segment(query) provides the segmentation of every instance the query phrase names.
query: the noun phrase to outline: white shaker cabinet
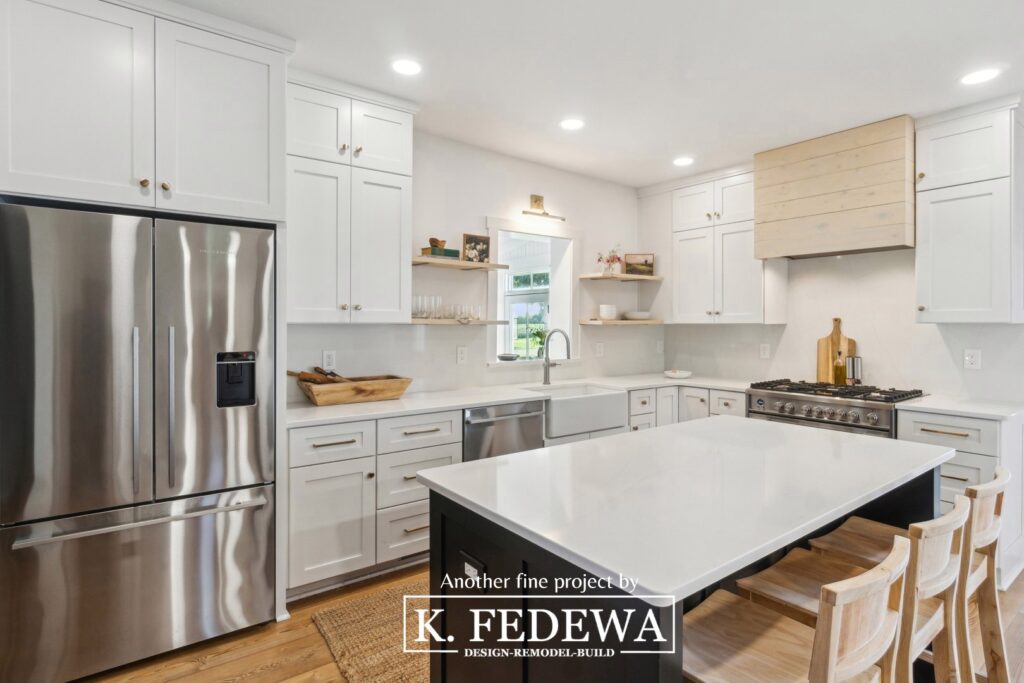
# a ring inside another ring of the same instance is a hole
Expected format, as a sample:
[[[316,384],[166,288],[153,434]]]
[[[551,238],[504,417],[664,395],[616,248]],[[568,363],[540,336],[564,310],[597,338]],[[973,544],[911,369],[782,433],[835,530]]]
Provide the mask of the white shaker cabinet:
[[[351,195],[351,167],[289,155],[287,165],[288,210],[287,289],[289,322],[310,322],[343,323],[350,321]]]
[[[656,425],[660,426],[677,423],[678,409],[677,403],[679,395],[679,390],[674,387],[662,387],[657,389],[656,396]]]
[[[710,413],[709,394],[709,389],[690,387],[681,387],[679,390],[679,422],[709,417]]]
[[[352,165],[364,168],[409,176],[412,176],[412,152],[413,116],[409,113],[361,101],[352,101]]]
[[[673,212],[673,230],[677,231],[708,227],[714,225],[715,200],[716,196],[714,182],[709,182],[684,188],[674,191],[672,196]]]
[[[351,163],[352,102],[351,98],[291,83],[287,87],[288,98],[287,111],[287,154],[338,163]]]
[[[0,91],[5,95],[0,101],[0,191],[128,205],[154,206],[154,17],[99,0],[1,0],[0,9]]]
[[[1004,109],[955,118],[928,125],[918,125],[916,132],[916,150],[917,190],[924,191],[1009,176],[1011,171],[1011,138],[1012,115],[1010,110]]]
[[[919,193],[917,197],[917,245],[915,259],[918,311],[917,322],[1011,322],[1011,220],[1010,179],[1001,179],[961,185]]]
[[[754,258],[754,221],[719,226],[714,229],[714,322],[719,323],[759,323],[764,321],[764,280],[765,262]]]
[[[411,195],[411,177],[357,168],[352,168],[351,239],[351,293],[353,322],[380,323],[410,322],[411,318],[411,254],[412,250]]]
[[[376,486],[375,482],[376,458],[372,456],[290,469],[289,562],[288,588],[293,588],[371,566],[376,562]]]
[[[745,173],[714,181],[714,198],[715,202],[714,215],[716,225],[720,225],[754,220],[754,192],[753,187],[754,173]]]
[[[173,22],[156,19],[156,207],[162,209],[273,220],[284,218],[285,198],[285,60],[282,54]]]
[[[673,323],[709,323],[713,321],[714,301],[714,228],[681,231],[673,233],[673,298],[674,314]]]
[[[753,173],[744,173],[678,189],[673,192],[673,231],[696,229],[744,221],[752,221],[754,217]]]

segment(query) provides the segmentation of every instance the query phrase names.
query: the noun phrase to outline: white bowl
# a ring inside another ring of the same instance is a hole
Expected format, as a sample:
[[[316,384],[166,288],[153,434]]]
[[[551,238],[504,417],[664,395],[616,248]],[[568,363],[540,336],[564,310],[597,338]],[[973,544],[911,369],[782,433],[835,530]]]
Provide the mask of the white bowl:
[[[652,317],[650,312],[643,312],[637,311],[635,312],[626,312],[624,316],[626,320],[648,320]]]
[[[693,374],[692,371],[678,370],[665,370],[664,373],[665,376],[672,379],[684,379],[689,377]]]

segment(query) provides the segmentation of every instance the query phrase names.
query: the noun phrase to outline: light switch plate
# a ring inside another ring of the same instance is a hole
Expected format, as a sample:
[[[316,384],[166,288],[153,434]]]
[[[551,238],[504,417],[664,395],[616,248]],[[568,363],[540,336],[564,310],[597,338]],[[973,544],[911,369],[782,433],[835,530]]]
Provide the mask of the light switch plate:
[[[466,365],[468,358],[468,350],[466,346],[457,346],[456,352],[456,363],[459,365]]]
[[[604,342],[596,342],[594,347],[595,351],[595,357],[604,357]]]
[[[982,353],[980,349],[964,349],[964,358],[963,365],[965,369],[979,370],[982,366]]]
[[[762,343],[759,347],[759,358],[763,360],[770,359],[770,344]]]
[[[336,351],[332,350],[324,350],[322,353],[322,369],[329,371],[334,371],[336,368]]]

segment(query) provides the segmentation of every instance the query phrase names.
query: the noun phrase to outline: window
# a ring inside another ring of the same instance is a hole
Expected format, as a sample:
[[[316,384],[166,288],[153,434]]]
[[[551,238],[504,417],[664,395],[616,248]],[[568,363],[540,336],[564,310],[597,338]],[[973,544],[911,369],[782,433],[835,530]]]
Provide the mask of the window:
[[[544,357],[543,343],[548,330],[557,327],[569,330],[571,291],[571,240],[562,238],[500,230],[498,237],[498,259],[510,266],[499,289],[499,311],[510,324],[499,332],[497,353],[518,353],[518,360],[533,360]],[[552,357],[565,358],[564,342],[559,339],[556,349],[553,343]]]

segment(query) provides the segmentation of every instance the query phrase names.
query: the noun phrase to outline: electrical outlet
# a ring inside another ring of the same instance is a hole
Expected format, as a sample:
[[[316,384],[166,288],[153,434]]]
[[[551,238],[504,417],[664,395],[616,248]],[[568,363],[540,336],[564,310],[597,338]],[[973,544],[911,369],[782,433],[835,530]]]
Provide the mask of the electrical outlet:
[[[457,346],[456,351],[456,363],[459,365],[466,365],[468,358],[468,350],[466,346]]]
[[[656,343],[656,353],[660,354],[664,353],[664,341],[659,339]]]
[[[595,351],[595,357],[604,357],[604,342],[596,342],[594,347]]]
[[[336,370],[336,351],[332,350],[324,350],[322,353],[322,368],[328,371],[332,371]]]
[[[964,349],[964,358],[963,365],[965,369],[979,370],[982,366],[982,353],[980,349]]]
[[[766,343],[762,343],[759,347],[759,358],[763,360],[770,359],[770,344]]]

